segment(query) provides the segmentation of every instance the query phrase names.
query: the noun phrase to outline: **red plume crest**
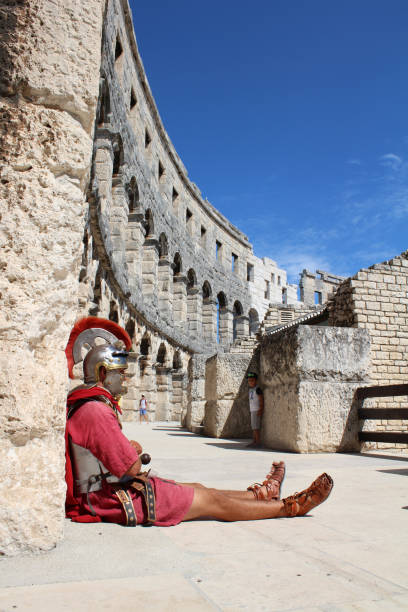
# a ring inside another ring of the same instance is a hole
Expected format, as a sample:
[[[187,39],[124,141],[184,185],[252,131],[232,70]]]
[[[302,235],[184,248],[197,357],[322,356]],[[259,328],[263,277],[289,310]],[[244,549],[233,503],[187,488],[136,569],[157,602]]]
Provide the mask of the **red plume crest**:
[[[96,328],[104,329],[110,332],[119,340],[123,341],[126,347],[126,351],[130,349],[132,343],[129,334],[119,325],[113,321],[96,317],[84,317],[76,322],[71,331],[70,336],[65,351],[68,364],[68,370],[70,378],[74,378],[73,373],[74,362],[73,355],[73,348],[76,340],[80,334],[87,329]]]

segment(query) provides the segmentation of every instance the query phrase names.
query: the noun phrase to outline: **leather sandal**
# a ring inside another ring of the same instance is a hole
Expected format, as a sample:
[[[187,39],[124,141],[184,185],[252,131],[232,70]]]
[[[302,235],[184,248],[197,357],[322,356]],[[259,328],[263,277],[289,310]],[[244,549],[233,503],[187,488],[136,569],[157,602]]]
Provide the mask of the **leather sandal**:
[[[255,483],[246,489],[253,492],[255,499],[262,501],[280,500],[280,490],[285,474],[285,464],[282,460],[281,462],[273,462],[270,472],[266,475],[265,480],[261,483]]]
[[[282,500],[284,506],[285,516],[289,517],[302,516],[309,512],[310,510],[319,505],[327,499],[333,487],[333,480],[328,474],[323,473],[305,490],[299,493],[297,493]]]

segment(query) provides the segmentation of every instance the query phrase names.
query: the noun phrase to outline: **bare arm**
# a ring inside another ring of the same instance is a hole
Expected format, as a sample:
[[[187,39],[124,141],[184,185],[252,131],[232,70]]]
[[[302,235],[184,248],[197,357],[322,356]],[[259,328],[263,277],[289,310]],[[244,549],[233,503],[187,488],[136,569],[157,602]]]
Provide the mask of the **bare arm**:
[[[125,472],[124,476],[137,477],[138,475],[141,471],[142,464],[140,458]]]

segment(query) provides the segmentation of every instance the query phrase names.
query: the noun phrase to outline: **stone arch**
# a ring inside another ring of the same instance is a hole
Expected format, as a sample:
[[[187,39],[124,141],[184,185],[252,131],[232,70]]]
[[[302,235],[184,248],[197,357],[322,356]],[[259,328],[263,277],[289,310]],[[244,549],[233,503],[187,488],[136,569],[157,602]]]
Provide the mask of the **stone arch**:
[[[179,252],[176,252],[174,256],[173,263],[173,276],[175,276],[182,273],[182,260]]]
[[[153,214],[150,208],[145,211],[144,224],[145,238],[143,244],[142,278],[142,287],[143,295],[151,300],[157,298],[158,264],[158,242],[154,235],[154,223]]]
[[[243,326],[243,309],[242,305],[240,301],[236,300],[233,306],[233,340],[240,336],[244,335]]]
[[[205,341],[210,342],[216,342],[216,303],[212,296],[212,290],[208,281],[204,281],[202,288],[202,334]]]
[[[174,351],[173,358],[172,369],[177,371],[182,369],[182,362],[179,349],[178,351],[177,349],[176,351]]]
[[[97,116],[97,124],[99,128],[105,124],[109,123],[111,108],[111,104],[109,88],[106,78],[103,75],[100,80],[99,101]]]
[[[182,265],[182,259],[179,252],[176,252],[173,261],[173,315],[175,323],[185,323],[187,316],[187,278],[182,273],[183,266]]]
[[[168,253],[168,241],[167,237],[164,232],[162,232],[159,237],[158,247],[159,251],[159,257],[162,258],[167,257]]]
[[[119,318],[118,307],[115,301],[111,300],[110,304],[109,319],[110,320],[116,323],[119,323]]]
[[[145,332],[140,343],[140,355],[143,356],[148,357],[150,353],[151,346],[151,342],[150,335],[146,332]]]
[[[122,137],[118,134],[116,134],[115,139],[112,146],[113,158],[112,174],[112,178],[114,178],[121,174],[124,161],[124,154]]]
[[[212,294],[212,291],[211,286],[208,281],[204,281],[202,288],[202,294],[203,300],[206,299],[210,298]]]
[[[250,336],[254,336],[257,332],[259,327],[259,316],[257,310],[253,308],[252,307],[249,311],[248,315],[249,319],[249,334]]]
[[[153,214],[151,209],[150,208],[146,210],[144,218],[144,223],[145,233],[146,239],[153,236],[154,234],[154,219]]]
[[[227,299],[225,293],[221,291],[217,295],[216,305],[217,325],[216,332],[217,330],[217,343],[218,343],[224,346],[228,344],[230,340],[230,317],[228,312],[227,303]]]
[[[166,361],[167,351],[166,346],[164,342],[163,341],[160,345],[157,353],[156,362],[161,365],[164,366]]]
[[[132,341],[133,343],[135,331],[135,321],[133,318],[129,318],[125,326],[125,329]]]
[[[202,309],[200,291],[197,285],[197,278],[194,269],[190,268],[187,273],[187,313],[188,329],[190,334],[196,337],[201,333]]]
[[[140,204],[140,198],[138,185],[135,177],[133,176],[130,181],[127,187],[128,204],[129,216],[129,221],[135,220],[133,218],[133,214],[140,212],[141,205]]]

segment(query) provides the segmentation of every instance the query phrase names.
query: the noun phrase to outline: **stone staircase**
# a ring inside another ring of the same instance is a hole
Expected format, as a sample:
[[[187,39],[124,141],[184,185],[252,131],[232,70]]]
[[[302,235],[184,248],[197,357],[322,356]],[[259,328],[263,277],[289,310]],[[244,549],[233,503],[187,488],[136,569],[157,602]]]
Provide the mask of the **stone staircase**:
[[[245,353],[245,354],[253,352],[258,342],[257,336],[244,336],[236,339],[229,349],[229,353]]]

